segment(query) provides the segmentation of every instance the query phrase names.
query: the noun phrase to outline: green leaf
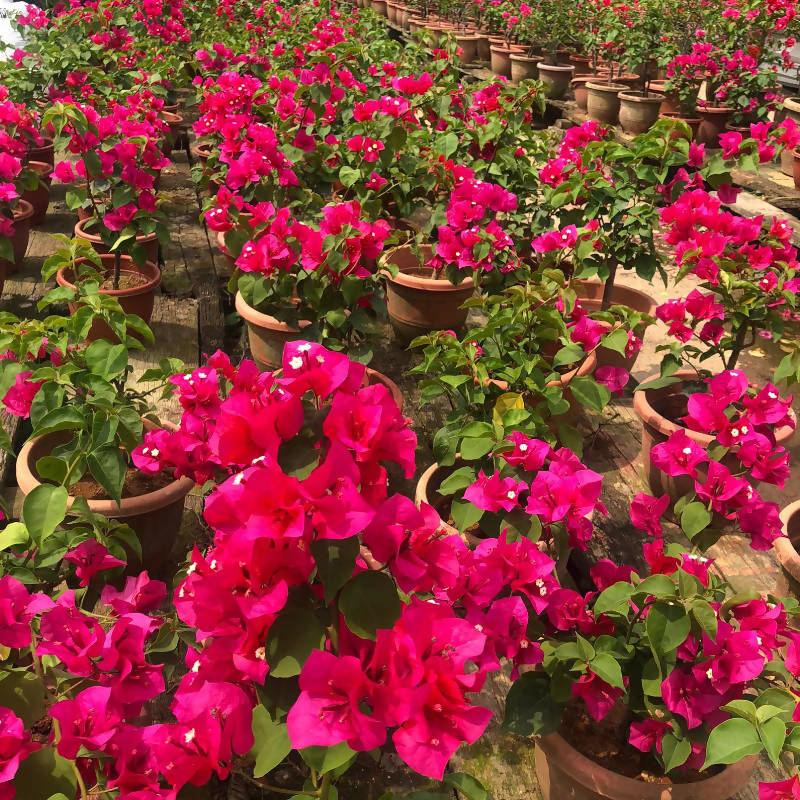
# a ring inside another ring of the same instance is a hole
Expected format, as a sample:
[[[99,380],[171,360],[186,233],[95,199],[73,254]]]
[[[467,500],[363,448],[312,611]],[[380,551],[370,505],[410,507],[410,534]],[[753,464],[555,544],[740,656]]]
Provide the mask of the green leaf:
[[[613,656],[607,653],[598,653],[589,662],[589,668],[600,678],[613,687],[624,689],[625,686],[620,665]]]
[[[702,768],[704,770],[711,766],[719,764],[733,764],[750,755],[759,753],[763,748],[763,744],[755,727],[746,720],[738,718],[732,718],[723,722],[712,730],[708,738],[705,763]]]
[[[122,344],[112,344],[106,340],[102,339],[94,342],[85,350],[85,357],[87,366],[93,374],[106,380],[110,380],[120,374],[126,367],[128,363],[128,357],[127,348]]]
[[[334,770],[356,757],[356,753],[349,748],[345,742],[328,747],[320,746],[314,746],[301,749],[299,753],[308,766],[316,770],[321,775]]]
[[[581,360],[585,355],[585,351],[579,345],[573,344],[568,344],[558,350],[552,361],[552,366],[555,368],[575,363]]]
[[[33,489],[24,499],[22,511],[22,519],[32,539],[41,547],[43,541],[54,532],[57,526],[62,523],[65,517],[68,503],[68,491],[62,486],[54,486],[50,484],[41,484]]]
[[[494,443],[490,437],[484,438],[466,438],[462,440],[460,449],[462,458],[468,461],[476,460],[482,457],[492,450]]]
[[[41,681],[34,673],[23,670],[2,670],[0,674],[0,707],[10,708],[22,721],[28,729],[45,714],[45,691]]]
[[[453,472],[446,478],[441,483],[438,489],[438,493],[445,496],[454,494],[470,485],[475,481],[476,475],[475,471],[472,467],[466,466],[458,469]]]
[[[661,657],[677,649],[686,639],[691,629],[691,621],[683,606],[657,602],[649,608],[646,619],[646,629],[652,650],[656,656]]]
[[[375,640],[378,629],[391,629],[401,612],[401,605],[397,590],[391,578],[384,573],[368,571],[360,573],[348,581],[341,590],[339,601],[339,608],[349,629],[359,637]]]
[[[46,412],[34,427],[33,436],[41,436],[53,432],[61,430],[68,430],[83,429],[87,428],[87,420],[78,408],[69,405]]]
[[[699,533],[707,528],[711,521],[711,515],[703,504],[695,501],[686,506],[681,514],[681,528],[690,540]]]
[[[620,327],[613,330],[601,339],[601,344],[603,347],[614,351],[624,355],[628,342],[628,332],[623,328]]]
[[[691,744],[689,740],[683,738],[679,739],[672,733],[666,733],[662,740],[662,754],[664,761],[665,773],[685,763],[691,753]]]
[[[591,378],[587,376],[576,376],[570,382],[568,387],[572,394],[579,403],[600,413],[605,407],[611,399],[611,393],[607,386],[599,384]]]
[[[326,602],[330,601],[352,575],[360,547],[359,537],[355,536],[350,538],[341,540],[318,540],[311,543],[310,549],[316,563],[318,576],[324,587]]]
[[[122,489],[127,469],[127,464],[124,452],[121,448],[112,444],[99,447],[87,456],[87,466],[92,476],[102,487],[108,495],[120,505]]]
[[[718,623],[717,614],[708,602],[700,596],[692,600],[690,608],[691,615],[700,626],[712,639],[716,638]]]
[[[51,797],[60,793],[70,798],[75,797],[76,778],[70,761],[60,756],[53,747],[46,746],[28,755],[21,763],[12,782],[18,797],[27,800],[38,800]]]
[[[778,766],[780,756],[786,737],[786,723],[777,717],[773,717],[760,725],[759,731],[760,737],[768,756],[775,766]]]
[[[281,763],[291,751],[292,747],[289,738],[286,724],[274,721],[265,707],[260,704],[253,711],[252,727],[255,743],[249,754],[255,761],[253,775],[257,778],[263,777]]]
[[[503,728],[519,735],[528,736],[535,734],[543,735],[557,731],[560,725],[564,706],[553,699],[550,687],[550,678],[544,673],[532,671],[522,674],[510,687],[506,699]]]
[[[633,595],[644,594],[651,595],[661,598],[671,598],[676,596],[676,588],[672,579],[666,575],[660,574],[655,574],[646,578],[637,585]]]
[[[634,587],[630,584],[621,581],[610,586],[598,595],[594,605],[593,610],[595,616],[613,611],[620,613],[626,613],[630,604],[630,598],[634,591]]]
[[[348,166],[344,166],[340,168],[338,176],[341,183],[348,188],[352,186],[361,179],[361,175],[360,171]]]
[[[311,607],[307,606],[288,605],[278,616],[269,629],[266,644],[266,653],[270,674],[278,679],[299,675],[303,665],[313,650],[321,648],[325,640],[325,628]]]
[[[23,544],[28,542],[30,538],[27,529],[24,524],[18,522],[14,522],[7,525],[0,533],[0,551],[5,550],[17,544]]]
[[[471,775],[464,773],[449,773],[444,776],[443,782],[455,788],[469,800],[487,800],[489,797],[488,793],[481,783]]]
[[[454,499],[451,504],[451,514],[455,527],[461,532],[465,531],[476,523],[483,517],[484,511],[467,500],[458,500]]]

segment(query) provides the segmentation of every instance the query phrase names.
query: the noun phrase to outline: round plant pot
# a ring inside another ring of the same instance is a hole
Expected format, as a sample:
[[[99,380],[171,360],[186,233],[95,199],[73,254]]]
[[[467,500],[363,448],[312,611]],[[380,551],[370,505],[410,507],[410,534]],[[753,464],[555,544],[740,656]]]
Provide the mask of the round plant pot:
[[[524,80],[536,80],[539,76],[537,65],[540,57],[530,57],[512,52],[510,56],[511,66],[511,80],[518,83]]]
[[[575,101],[579,109],[586,111],[587,107],[588,96],[587,83],[597,79],[593,76],[581,75],[573,78],[570,83],[572,88]]]
[[[655,800],[726,800],[738,792],[748,783],[755,766],[756,756],[749,756],[706,779],[690,783],[665,785],[660,783],[648,783],[614,773],[583,755],[558,734],[554,733],[537,739],[535,747],[535,768],[543,800]]]
[[[456,39],[457,45],[461,50],[459,56],[459,60],[462,65],[472,64],[478,60],[478,43],[479,37],[471,34],[462,33],[464,34],[456,34]]]
[[[662,99],[659,95],[644,96],[640,94],[629,92],[620,92],[618,96],[620,100],[619,121],[622,128],[626,133],[637,135],[647,132],[658,120]]]
[[[98,235],[86,230],[86,227],[93,218],[81,219],[75,226],[74,231],[75,236],[86,241],[90,242],[94,250],[101,254],[109,254],[109,247],[103,243],[102,238]],[[137,243],[142,246],[145,252],[147,261],[158,263],[159,243],[156,234],[150,234],[146,236],[142,235],[136,237]]]
[[[667,92],[664,87],[664,81],[651,81],[649,88],[650,93],[658,95],[662,98],[661,113],[673,113],[677,114],[680,110],[676,98],[673,94]]]
[[[239,291],[235,298],[235,308],[245,321],[247,326],[250,350],[253,359],[262,371],[268,370],[272,371],[281,367],[283,350],[287,342],[304,338],[303,331],[310,323],[301,319],[296,327],[280,321],[270,315],[260,312],[246,302]]]
[[[31,225],[37,225],[44,221],[49,203],[50,188],[52,180],[51,176],[52,170],[52,166],[45,162],[33,161],[29,161],[27,167],[38,173],[40,180],[38,187],[33,190],[24,190],[22,198],[33,206],[33,214],[31,220]]]
[[[545,85],[549,97],[553,99],[559,99],[563,98],[567,91],[574,73],[575,66],[562,64],[554,65],[541,61],[537,64],[539,80]]]
[[[510,57],[512,52],[512,48],[499,44],[492,44],[490,47],[490,64],[492,72],[499,76],[503,76],[509,78],[511,77],[511,62]]]
[[[26,163],[32,161],[37,161],[46,163],[53,167],[54,165],[54,140],[50,137],[43,136],[41,146],[30,142],[27,147],[27,153],[25,159]]]
[[[649,295],[637,289],[615,282],[612,288],[610,305],[624,305],[638,312],[654,316],[658,303]],[[601,311],[604,288],[604,283],[597,281],[579,280],[572,282],[583,309],[589,313]],[[631,371],[638,357],[638,352],[632,356],[628,357],[607,348],[600,347],[595,351],[598,367],[608,366],[619,367]],[[647,325],[643,323],[635,328],[634,332],[640,339],[644,337]]]
[[[796,581],[800,581],[800,540],[800,500],[796,500],[781,511],[780,516],[783,526],[784,537],[776,539],[773,545],[776,554],[784,570]]]
[[[476,45],[477,56],[477,60],[481,62],[489,62],[491,58],[489,37],[484,33],[478,31]]]
[[[432,270],[418,260],[409,246],[405,245],[389,250],[381,259],[381,266],[388,264],[396,265],[400,269],[394,278],[386,269],[381,272],[386,277],[387,311],[396,336],[401,341],[409,341],[417,336],[438,330],[457,330],[464,325],[468,311],[459,307],[474,294],[474,282],[470,276],[457,285],[453,285],[449,280],[432,277]],[[431,245],[425,245],[421,247],[424,261],[430,260],[432,252]]]
[[[719,135],[725,132],[726,126],[734,113],[733,109],[726,107],[701,107],[697,106],[696,112],[700,122],[696,138],[698,143],[711,147],[719,147]]]
[[[571,54],[569,60],[574,68],[574,77],[585,76],[591,75],[590,57],[577,54]]]
[[[797,149],[793,149],[792,152],[793,159],[792,168],[792,174],[795,188],[800,190],[800,153]]]
[[[620,75],[614,75],[613,79],[615,83],[621,84],[631,89],[640,84],[641,78],[639,74],[633,73],[624,73]]]
[[[190,478],[184,477],[173,481],[159,489],[134,497],[123,498],[119,507],[114,500],[88,500],[89,510],[111,519],[122,520],[134,530],[142,548],[141,565],[133,553],[129,553],[129,567],[125,571],[137,575],[143,568],[160,575],[180,529],[185,499],[194,484]],[[39,459],[50,454],[56,446],[69,440],[71,433],[67,431],[60,431],[30,440],[22,447],[16,462],[16,477],[19,488],[26,495],[41,484],[35,465]],[[144,419],[145,428],[152,431],[156,426]],[[71,494],[67,500],[70,507],[75,499]],[[164,427],[174,430],[175,426],[165,423]]]
[[[686,123],[690,128],[693,141],[697,141],[699,128],[701,121],[699,118],[688,118],[677,112],[667,112],[662,110],[660,114],[660,118],[677,120]],[[679,138],[677,132],[673,132],[672,138]]]
[[[586,83],[587,93],[587,114],[591,119],[602,123],[612,124],[617,123],[620,105],[619,93],[626,90],[626,86],[622,84],[610,84],[590,81]]]
[[[32,204],[22,198],[13,210],[13,223],[14,229],[11,240],[14,257],[13,263],[7,259],[0,259],[0,279],[4,280],[7,275],[20,269],[23,265],[27,249],[34,210]],[[0,294],[2,291],[2,284],[0,284]]]
[[[144,275],[147,279],[146,283],[132,287],[115,289],[111,288],[100,289],[98,293],[115,297],[126,314],[134,314],[149,323],[152,317],[156,289],[161,284],[162,272],[155,263],[148,261],[141,265],[135,263],[130,256],[121,256],[120,277],[128,275]],[[97,320],[92,325],[87,340],[92,341],[102,338],[115,342],[117,337],[104,322]],[[56,281],[61,286],[76,290],[74,270],[69,266],[63,266],[56,274]],[[103,266],[103,270],[107,276],[113,275],[115,255],[103,253],[100,257]],[[74,313],[79,304],[69,303],[70,312]],[[87,259],[77,259],[74,264],[89,263]]]
[[[386,0],[371,0],[371,7],[374,12],[379,15],[386,17],[387,15],[387,7]]]
[[[785,116],[792,118],[800,126],[800,96],[787,96],[783,102],[783,109]]]
[[[780,167],[782,174],[793,178],[794,168],[794,159],[793,150],[785,147],[781,152],[779,159]]]
[[[673,501],[694,490],[694,482],[690,476],[669,476],[652,465],[650,454],[653,447],[666,441],[674,433],[682,429],[688,438],[706,448],[714,441],[714,436],[695,431],[672,421],[686,413],[686,399],[681,387],[685,381],[696,380],[696,373],[690,370],[682,370],[675,373],[678,382],[656,389],[647,389],[634,392],[633,409],[642,422],[642,443],[640,455],[646,479],[652,494],[658,496],[667,493]],[[785,445],[793,435],[795,429],[785,426],[774,431],[777,445]],[[733,453],[728,453],[720,462],[734,471],[740,462]],[[651,375],[643,383],[657,379],[660,375]]]
[[[184,121],[180,115],[170,112],[166,110],[162,110],[161,115],[162,120],[168,124],[169,128],[169,132],[165,135],[161,145],[161,149],[163,154],[166,158],[170,157],[173,149],[181,134],[181,127]]]
[[[386,17],[390,23],[396,23],[396,17],[397,11],[395,3],[388,0],[386,2]]]

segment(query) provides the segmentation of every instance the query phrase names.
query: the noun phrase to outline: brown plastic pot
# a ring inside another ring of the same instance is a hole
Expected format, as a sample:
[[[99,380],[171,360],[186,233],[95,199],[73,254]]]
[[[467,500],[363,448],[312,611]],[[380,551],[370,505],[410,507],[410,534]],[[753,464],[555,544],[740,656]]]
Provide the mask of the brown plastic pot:
[[[532,57],[512,52],[510,56],[511,68],[511,80],[518,83],[524,80],[536,80],[539,75],[537,67],[540,57],[536,56]]]
[[[545,85],[548,95],[552,99],[559,99],[563,98],[569,88],[571,80],[574,74],[574,66],[562,64],[553,65],[540,60],[537,64],[539,80]]]
[[[659,118],[659,113],[662,102],[661,96],[655,95],[645,96],[641,94],[630,92],[620,92],[618,96],[620,102],[619,121],[622,128],[626,133],[637,135],[647,132]]]
[[[588,95],[587,100],[587,113],[590,118],[598,122],[609,124],[616,124],[618,117],[620,104],[619,93],[626,90],[626,86],[622,84],[612,84],[589,81],[586,85]]]
[[[161,284],[162,272],[156,264],[148,261],[143,265],[138,265],[129,256],[123,255],[121,259],[121,275],[139,274],[148,277],[147,283],[136,287],[115,289],[100,289],[99,293],[117,298],[125,314],[135,314],[149,324],[152,317],[156,289]],[[93,324],[87,339],[91,341],[101,338],[116,340],[115,336],[104,322],[97,321]],[[75,272],[71,266],[63,266],[56,274],[56,281],[61,286],[75,289]],[[111,254],[100,255],[105,275],[113,275],[115,256]],[[83,263],[91,263],[86,259],[76,259],[75,267]],[[74,313],[79,304],[69,304],[71,313]]]
[[[719,136],[725,132],[726,126],[734,113],[734,109],[727,107],[703,107],[697,106],[696,111],[700,123],[696,137],[696,142],[712,147],[719,147]]]
[[[587,75],[581,75],[573,78],[570,83],[572,88],[575,101],[579,109],[587,111],[588,92],[586,85],[588,82],[597,80],[595,76]]]
[[[647,389],[634,392],[633,409],[642,422],[642,443],[640,455],[646,479],[652,494],[658,496],[668,493],[673,502],[694,489],[694,482],[690,476],[669,476],[652,465],[650,454],[653,447],[666,441],[674,433],[682,429],[689,439],[706,448],[714,441],[714,436],[695,431],[672,421],[669,417],[678,417],[686,413],[686,397],[683,393],[683,382],[697,379],[696,372],[682,369],[674,374],[678,382],[656,389]],[[788,425],[774,431],[777,445],[785,445],[793,435],[794,429]],[[721,460],[722,464],[733,470],[738,468],[739,462],[734,453],[730,452]],[[651,375],[642,384],[657,379],[660,375]],[[750,481],[754,487],[758,485],[758,481]]]
[[[667,112],[662,110],[660,114],[660,118],[677,120],[686,123],[690,128],[692,137],[692,141],[697,141],[698,131],[701,121],[699,118],[688,118],[677,112]],[[672,138],[678,138],[678,134],[674,132]]]
[[[400,341],[409,341],[417,336],[437,330],[457,330],[464,325],[468,311],[459,307],[474,294],[474,282],[470,276],[457,285],[453,285],[447,278],[434,278],[431,270],[418,260],[409,246],[405,245],[390,250],[382,256],[380,263],[382,267],[388,264],[396,265],[400,271],[394,278],[386,269],[381,272],[386,277],[387,311],[396,336]],[[425,245],[421,247],[424,261],[428,261],[432,253],[431,245]]]
[[[31,220],[31,225],[37,225],[44,221],[47,211],[49,203],[50,186],[52,181],[51,173],[53,169],[51,165],[45,162],[33,161],[29,161],[26,166],[39,174],[39,184],[37,188],[32,190],[24,190],[22,198],[31,204],[33,208],[33,214]]]
[[[89,510],[111,519],[121,519],[134,530],[142,548],[141,565],[132,552],[128,553],[130,574],[138,574],[143,569],[159,573],[168,557],[180,529],[185,499],[194,484],[190,478],[183,476],[164,487],[140,496],[123,498],[119,507],[114,500],[88,500]],[[68,441],[72,434],[67,431],[60,431],[30,440],[22,447],[16,462],[16,477],[19,488],[26,495],[42,484],[35,467],[39,459],[50,454],[57,445]],[[157,428],[148,420],[144,420],[145,429],[150,430]],[[175,426],[165,423],[164,427],[174,431]],[[67,504],[71,505],[75,498],[70,495]]]
[[[75,236],[86,241],[90,242],[94,250],[100,254],[107,254],[110,252],[108,246],[103,243],[101,236],[86,230],[86,227],[93,218],[81,219],[75,226],[74,231]],[[137,244],[143,247],[148,262],[158,263],[159,244],[157,236],[153,233],[146,236],[142,235],[136,237]]]
[[[41,136],[43,142],[40,146],[32,143],[28,143],[25,162],[36,161],[48,163],[52,168],[54,165],[54,141],[51,137]]]
[[[726,800],[741,790],[749,781],[756,763],[756,756],[749,756],[734,764],[727,766],[720,772],[706,779],[691,783],[675,784],[648,783],[614,773],[583,755],[558,734],[554,733],[537,739],[535,747],[535,768],[543,800],[634,800]]]
[[[773,545],[776,554],[784,570],[794,579],[800,582],[800,554],[798,550],[800,546],[800,500],[796,500],[781,511],[780,516],[783,526],[784,536],[776,539]]]
[[[491,44],[490,49],[490,63],[492,72],[499,76],[503,76],[510,79],[511,75],[511,62],[510,58],[512,51],[510,47],[499,44]]]
[[[27,249],[34,210],[30,202],[21,199],[13,210],[13,223],[14,229],[11,240],[14,257],[14,262],[4,259],[0,259],[0,279],[4,280],[8,274],[18,271],[23,265]],[[0,294],[2,291],[2,284],[0,284]]]
[[[615,282],[611,291],[611,305],[624,305],[638,312],[654,316],[658,303],[649,295],[637,289]],[[578,280],[573,282],[573,287],[577,290],[579,300],[583,309],[589,313],[600,311],[602,306],[602,301],[605,284],[599,281]],[[619,367],[631,371],[638,357],[638,353],[628,357],[614,351],[601,347],[596,350],[598,367],[608,366]],[[645,334],[647,324],[643,323],[634,329],[634,333],[641,339]]]
[[[459,60],[462,65],[472,64],[478,60],[478,43],[479,37],[475,35],[466,33],[460,33],[455,36],[457,45],[461,50],[459,56]]]

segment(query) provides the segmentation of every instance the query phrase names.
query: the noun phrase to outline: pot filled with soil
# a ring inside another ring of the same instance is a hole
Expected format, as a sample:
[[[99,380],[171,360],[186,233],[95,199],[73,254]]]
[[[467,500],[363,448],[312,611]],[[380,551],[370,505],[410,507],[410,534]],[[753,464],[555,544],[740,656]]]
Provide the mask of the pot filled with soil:
[[[456,286],[445,278],[437,277],[432,268],[425,265],[432,255],[432,247],[428,245],[420,246],[421,260],[407,244],[393,249],[384,254],[380,261],[382,267],[389,264],[395,265],[399,270],[394,278],[388,270],[383,269],[382,274],[386,277],[387,309],[391,324],[398,339],[407,342],[417,336],[436,330],[457,330],[464,325],[468,312],[460,306],[474,294],[474,283],[471,277],[466,277]]]
[[[189,477],[177,479],[165,473],[147,475],[130,466],[125,479],[121,504],[109,498],[100,485],[88,474],[69,488],[69,505],[78,497],[86,498],[91,511],[112,519],[122,520],[134,530],[142,546],[142,560],[141,565],[133,553],[128,553],[130,574],[138,574],[143,568],[160,574],[180,528],[185,499],[194,484]],[[42,483],[36,468],[38,460],[50,454],[55,447],[69,440],[72,434],[68,431],[58,431],[26,442],[19,454],[16,464],[16,478],[20,489],[27,494]],[[156,426],[144,419],[145,430],[153,430]]]
[[[91,243],[94,250],[101,255],[110,253],[109,246],[104,243],[100,235],[92,232],[92,228],[97,228],[101,223],[94,217],[80,220],[75,226],[74,231],[75,236]],[[158,263],[159,245],[157,234],[136,235],[136,242],[144,249],[147,260],[156,264]]]

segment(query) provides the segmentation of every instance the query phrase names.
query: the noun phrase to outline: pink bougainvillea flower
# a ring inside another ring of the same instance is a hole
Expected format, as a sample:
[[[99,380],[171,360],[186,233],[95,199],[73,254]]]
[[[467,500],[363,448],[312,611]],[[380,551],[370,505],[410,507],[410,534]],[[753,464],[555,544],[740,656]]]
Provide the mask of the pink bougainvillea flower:
[[[621,395],[628,383],[630,378],[630,374],[625,368],[610,366],[604,366],[599,368],[595,371],[594,376],[598,383],[605,385],[613,394]]]
[[[552,452],[551,446],[546,442],[536,439],[532,439],[517,431],[513,431],[506,439],[515,445],[514,450],[500,455],[508,464],[520,467],[524,470],[533,472],[539,470]]]
[[[55,604],[50,598],[43,594],[29,595],[27,590],[21,582],[9,575],[0,577],[0,645],[15,648],[22,648],[31,644],[31,635],[30,622],[37,613],[52,608]]]
[[[582,698],[586,704],[587,709],[592,718],[598,721],[603,719],[623,693],[622,689],[610,685],[588,669],[578,680],[572,684],[572,696],[576,698]]]
[[[13,781],[21,762],[32,752],[38,748],[30,739],[23,722],[8,708],[0,707],[0,798],[9,799],[15,797]]]
[[[654,750],[660,753],[662,749],[661,745],[664,735],[672,730],[672,726],[669,723],[649,718],[642,721],[638,721],[631,723],[630,729],[629,742],[632,746],[641,751],[647,753]]]
[[[636,572],[634,567],[627,565],[617,565],[609,559],[605,558],[600,560],[590,568],[590,575],[598,590],[602,591],[618,582],[629,582],[631,578],[631,574]]]
[[[121,716],[115,707],[111,697],[111,689],[107,687],[95,686],[82,691],[72,700],[63,700],[53,705],[49,713],[59,724],[61,735],[56,747],[59,754],[66,758],[74,759],[82,746],[91,751],[102,750],[105,744],[113,737],[121,720]]]
[[[508,512],[519,505],[519,495],[528,488],[526,483],[510,478],[501,478],[498,470],[488,477],[480,470],[477,480],[464,490],[464,499],[472,503],[478,508],[486,511],[495,512],[503,510]]]
[[[645,493],[639,493],[632,500],[630,506],[631,521],[636,528],[647,533],[653,537],[663,536],[663,529],[660,521],[669,505],[670,497],[666,494],[656,498]]]
[[[127,577],[123,589],[119,590],[109,585],[104,587],[101,594],[101,603],[110,607],[119,615],[132,612],[145,613],[152,611],[162,605],[167,595],[167,585],[161,581],[149,579],[148,572],[144,571],[135,577]]]
[[[651,450],[650,456],[653,465],[670,476],[684,475],[697,476],[697,466],[701,463],[708,461],[708,457],[703,447],[690,438],[682,428],[671,434],[666,442],[655,445]]]
[[[763,782],[759,783],[758,792],[758,800],[800,800],[800,776],[795,775],[786,780],[775,782]]]
[[[76,565],[76,574],[80,581],[80,586],[87,586],[93,577],[99,572],[126,565],[126,562],[111,555],[106,547],[94,539],[90,539],[83,542],[64,556],[65,560]]]
[[[3,404],[8,412],[14,415],[25,419],[29,418],[32,403],[42,385],[43,381],[34,381],[28,380],[33,373],[29,371],[23,371],[16,375],[14,382],[2,399]]]

